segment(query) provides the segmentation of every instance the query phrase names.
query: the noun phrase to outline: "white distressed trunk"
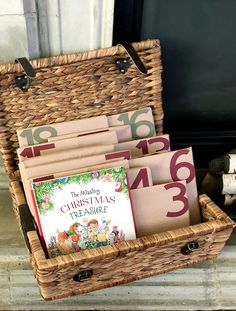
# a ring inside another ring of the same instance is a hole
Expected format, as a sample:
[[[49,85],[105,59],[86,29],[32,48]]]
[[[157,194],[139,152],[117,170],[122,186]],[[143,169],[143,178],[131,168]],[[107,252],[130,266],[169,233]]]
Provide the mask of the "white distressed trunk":
[[[0,40],[0,63],[6,63],[14,61],[15,58],[22,56],[28,57],[29,53],[28,52],[28,48],[27,33],[25,17],[24,15],[23,0],[9,0],[5,1],[0,1],[0,27],[1,31]]]
[[[108,47],[112,45],[113,20],[114,0],[11,0],[4,1],[0,0],[0,28],[1,32],[0,39],[0,63],[13,63],[16,58],[25,56],[26,57],[33,58],[70,53],[104,47]],[[6,189],[8,185],[6,174],[2,170],[2,162],[0,159],[0,189]]]
[[[68,1],[62,0],[53,0],[47,2],[48,20],[49,46],[51,55],[55,55],[75,52],[89,50],[102,47],[108,47],[112,45],[113,16],[114,4],[114,0],[92,0],[86,1],[70,0],[69,4],[68,6]]]

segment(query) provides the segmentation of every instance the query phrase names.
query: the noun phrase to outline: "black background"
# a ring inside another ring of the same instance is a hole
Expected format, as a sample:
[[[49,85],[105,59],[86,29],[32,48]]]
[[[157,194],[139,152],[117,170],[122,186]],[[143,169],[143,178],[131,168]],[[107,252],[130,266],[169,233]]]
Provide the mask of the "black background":
[[[236,18],[236,0],[125,0],[116,0],[115,5],[114,28],[114,44],[124,41],[136,41],[153,38],[157,38],[161,40],[163,69],[163,106],[165,114],[164,121],[164,132],[170,134],[173,149],[189,146],[193,146],[196,167],[204,167],[208,165],[208,161],[236,147]]]

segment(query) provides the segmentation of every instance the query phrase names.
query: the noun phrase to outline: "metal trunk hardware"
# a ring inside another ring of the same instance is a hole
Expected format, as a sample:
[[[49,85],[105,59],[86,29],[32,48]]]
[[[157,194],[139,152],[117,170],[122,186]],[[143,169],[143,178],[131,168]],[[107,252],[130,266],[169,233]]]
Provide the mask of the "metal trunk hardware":
[[[90,279],[93,274],[93,273],[92,269],[86,269],[88,270],[83,270],[79,271],[79,273],[74,276],[74,280],[79,282],[83,282],[89,279]]]
[[[24,58],[19,58],[15,59],[15,63],[19,63],[23,68],[24,72],[24,74],[20,76],[16,76],[15,81],[16,85],[23,91],[27,91],[29,88],[33,79],[34,79],[36,74],[35,73],[33,68],[29,62],[27,58],[23,57]]]
[[[196,241],[191,241],[181,248],[181,252],[183,255],[187,255],[199,249],[199,243]]]

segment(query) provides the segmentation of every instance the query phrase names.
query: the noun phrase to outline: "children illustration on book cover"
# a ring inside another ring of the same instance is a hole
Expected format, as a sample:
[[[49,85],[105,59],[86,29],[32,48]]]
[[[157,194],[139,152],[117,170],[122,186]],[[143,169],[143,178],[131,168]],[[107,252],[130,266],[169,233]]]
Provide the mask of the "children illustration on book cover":
[[[92,172],[45,181],[38,183],[33,183],[33,192],[41,235],[46,245],[50,257],[81,251],[85,249],[95,248],[113,244],[123,240],[136,238],[133,217],[132,208],[130,200],[125,168],[121,167]]]
[[[83,223],[81,224],[77,222],[70,226],[69,230],[59,231],[56,236],[52,236],[49,243],[48,248],[48,252],[52,255],[49,257],[54,257],[62,254],[66,254],[75,252],[79,252],[85,249],[96,248],[102,246],[110,245],[125,239],[125,235],[122,229],[119,231],[117,226],[110,226],[111,221],[104,218],[101,219],[100,225],[98,220],[94,218],[88,221],[88,219],[83,219]]]

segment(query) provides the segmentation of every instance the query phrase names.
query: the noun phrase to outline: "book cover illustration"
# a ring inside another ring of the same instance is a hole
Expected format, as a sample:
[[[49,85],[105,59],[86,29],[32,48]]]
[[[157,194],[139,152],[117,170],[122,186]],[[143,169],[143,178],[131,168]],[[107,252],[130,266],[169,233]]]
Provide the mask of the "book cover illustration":
[[[115,168],[105,169],[91,172],[33,183],[32,195],[34,200],[37,220],[41,237],[47,249],[49,257],[78,252],[87,249],[113,244],[123,240],[131,240],[136,238],[133,214],[125,168],[123,167],[117,167]]]

